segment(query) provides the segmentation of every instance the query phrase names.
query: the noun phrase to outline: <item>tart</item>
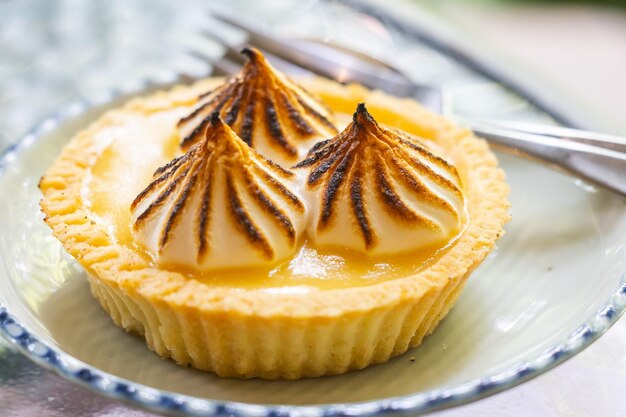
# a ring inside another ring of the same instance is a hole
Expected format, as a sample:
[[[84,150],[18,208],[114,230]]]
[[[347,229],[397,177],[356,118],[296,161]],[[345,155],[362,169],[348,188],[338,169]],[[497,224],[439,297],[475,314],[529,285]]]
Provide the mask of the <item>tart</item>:
[[[249,62],[231,79],[212,78],[133,100],[110,111],[72,139],[40,182],[45,220],[67,251],[86,269],[92,293],[118,326],[143,336],[149,348],[165,358],[225,377],[287,379],[338,374],[386,361],[418,345],[446,315],[458,297],[467,278],[493,248],[508,219],[508,187],[496,159],[483,140],[411,100],[397,98],[356,85],[342,85],[320,77],[294,81],[276,71],[257,50],[246,49]]]

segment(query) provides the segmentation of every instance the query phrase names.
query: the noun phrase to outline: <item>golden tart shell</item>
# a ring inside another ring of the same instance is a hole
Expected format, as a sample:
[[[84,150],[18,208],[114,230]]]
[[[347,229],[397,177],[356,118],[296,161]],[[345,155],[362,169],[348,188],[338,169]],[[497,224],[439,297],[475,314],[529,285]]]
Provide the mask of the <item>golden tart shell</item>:
[[[104,227],[91,218],[91,213],[82,200],[81,189],[92,162],[101,150],[94,139],[95,134],[127,113],[149,114],[157,110],[191,102],[200,93],[222,80],[211,79],[133,100],[120,108],[109,112],[73,138],[40,182],[45,220],[70,254],[88,271],[91,291],[118,326],[143,335],[150,349],[179,363],[227,377],[286,379],[338,374],[383,362],[419,344],[446,315],[458,297],[467,278],[493,248],[509,218],[508,188],[503,173],[485,141],[408,99],[400,99],[355,85],[346,86],[324,79],[301,80],[306,88],[319,96],[335,111],[351,113],[358,102],[365,102],[380,122],[431,139],[461,158],[456,164],[463,176],[469,223],[466,230],[453,247],[426,269],[413,275],[368,286],[316,292],[305,295],[271,294],[254,291],[236,291],[204,285],[181,274],[160,269],[132,250],[115,242]]]

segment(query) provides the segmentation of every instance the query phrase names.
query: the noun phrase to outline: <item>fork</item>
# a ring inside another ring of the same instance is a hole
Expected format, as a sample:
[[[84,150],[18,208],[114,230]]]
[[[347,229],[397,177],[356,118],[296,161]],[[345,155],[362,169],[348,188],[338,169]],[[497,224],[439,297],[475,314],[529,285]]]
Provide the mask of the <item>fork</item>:
[[[344,83],[355,82],[373,89],[379,89],[394,95],[413,98],[434,112],[441,113],[444,106],[441,90],[437,87],[417,84],[392,65],[372,57],[334,44],[315,41],[277,38],[262,32],[234,17],[212,10],[209,15],[219,22],[242,31],[245,35],[245,41],[233,42],[225,37],[217,30],[207,27],[202,34],[223,46],[225,53],[217,58],[211,58],[197,51],[189,51],[193,54],[212,63],[212,75],[232,75],[240,69],[244,60],[239,51],[246,45],[253,46],[262,51],[275,66],[291,75],[321,75]],[[463,118],[457,121],[501,150],[541,162],[548,166],[574,175],[626,197],[626,138],[562,127]]]

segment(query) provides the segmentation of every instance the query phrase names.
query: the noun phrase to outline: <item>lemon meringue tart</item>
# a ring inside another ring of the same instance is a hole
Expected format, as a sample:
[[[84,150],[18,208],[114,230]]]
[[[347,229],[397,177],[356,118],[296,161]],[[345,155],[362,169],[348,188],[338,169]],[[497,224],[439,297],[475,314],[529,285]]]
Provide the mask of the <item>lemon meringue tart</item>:
[[[245,49],[248,62],[232,79],[212,78],[136,99],[108,112],[72,139],[40,182],[45,221],[70,254],[87,270],[91,291],[116,324],[145,338],[148,347],[163,357],[226,377],[286,379],[339,374],[389,360],[420,344],[452,308],[470,274],[494,247],[508,219],[508,185],[485,141],[415,103],[356,85],[342,85],[320,77],[294,81],[274,69],[257,50]]]

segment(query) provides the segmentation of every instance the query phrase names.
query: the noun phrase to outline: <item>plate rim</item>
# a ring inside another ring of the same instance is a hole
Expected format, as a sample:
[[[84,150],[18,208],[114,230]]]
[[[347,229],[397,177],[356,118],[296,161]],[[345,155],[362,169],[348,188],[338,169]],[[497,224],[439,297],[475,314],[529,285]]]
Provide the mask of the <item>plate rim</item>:
[[[309,417],[380,416],[392,414],[423,414],[472,402],[511,388],[542,374],[576,355],[589,346],[611,327],[626,310],[626,270],[616,290],[603,307],[556,345],[542,352],[532,359],[515,364],[495,373],[461,383],[402,396],[359,402],[303,405],[258,404],[206,399],[154,388],[116,376],[81,361],[69,354],[42,341],[15,317],[0,298],[0,335],[30,360],[69,381],[83,386],[100,395],[155,412],[179,416],[228,417]],[[129,89],[112,91],[96,100],[83,100],[75,102],[46,118],[12,144],[0,152],[0,175],[18,157],[20,152],[60,125],[110,103],[147,90],[156,86],[146,81]]]

